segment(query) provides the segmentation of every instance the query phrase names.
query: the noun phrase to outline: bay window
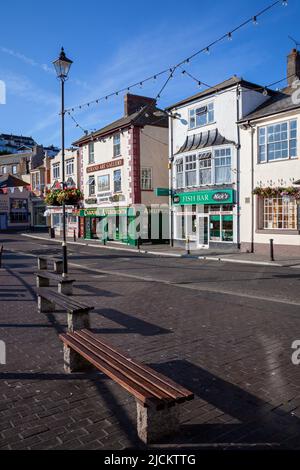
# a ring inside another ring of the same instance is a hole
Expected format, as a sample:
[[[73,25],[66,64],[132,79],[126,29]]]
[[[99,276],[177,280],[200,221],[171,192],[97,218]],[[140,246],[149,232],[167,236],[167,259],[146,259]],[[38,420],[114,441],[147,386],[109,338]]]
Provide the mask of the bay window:
[[[212,177],[211,179],[212,162],[211,153],[202,153],[204,154],[199,154],[199,185],[207,185],[211,184]]]
[[[185,167],[186,185],[187,187],[196,185],[197,174],[196,173],[196,155],[187,155],[185,159]]]
[[[176,161],[175,165],[176,171],[176,189],[181,188],[184,186],[183,175],[183,158],[178,158]]]
[[[231,183],[231,151],[230,147],[225,149],[221,149],[215,150],[214,156],[215,158],[215,184]]]
[[[269,162],[282,159],[295,158],[297,157],[297,120],[293,120],[291,121],[283,122],[259,128],[258,133],[258,159],[260,163]]]

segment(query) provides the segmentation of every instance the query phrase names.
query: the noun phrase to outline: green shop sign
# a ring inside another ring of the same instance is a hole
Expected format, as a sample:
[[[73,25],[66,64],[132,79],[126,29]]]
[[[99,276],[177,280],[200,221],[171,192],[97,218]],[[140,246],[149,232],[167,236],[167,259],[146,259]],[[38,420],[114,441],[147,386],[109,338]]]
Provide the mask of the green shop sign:
[[[229,204],[233,203],[233,189],[221,189],[219,190],[206,190],[191,192],[178,193],[173,196],[173,205],[184,205],[207,204]]]

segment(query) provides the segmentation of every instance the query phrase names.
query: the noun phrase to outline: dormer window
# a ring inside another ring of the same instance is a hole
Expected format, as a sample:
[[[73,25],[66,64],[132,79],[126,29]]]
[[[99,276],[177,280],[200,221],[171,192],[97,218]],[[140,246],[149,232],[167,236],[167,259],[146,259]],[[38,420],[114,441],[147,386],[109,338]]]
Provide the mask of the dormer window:
[[[195,108],[189,110],[189,128],[192,129],[199,127],[204,126],[213,122],[214,122],[214,103],[212,102],[204,106],[199,107]]]

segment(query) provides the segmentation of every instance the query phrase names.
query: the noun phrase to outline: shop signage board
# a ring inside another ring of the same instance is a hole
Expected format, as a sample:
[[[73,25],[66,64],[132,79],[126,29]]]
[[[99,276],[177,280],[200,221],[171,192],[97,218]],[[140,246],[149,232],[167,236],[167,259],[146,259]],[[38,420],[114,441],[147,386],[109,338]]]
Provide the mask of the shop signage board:
[[[221,189],[219,190],[206,190],[191,192],[186,192],[175,194],[173,197],[173,205],[186,205],[209,204],[229,204],[233,203],[233,189]]]
[[[118,160],[114,160],[107,162],[98,164],[87,167],[86,172],[89,173],[90,173],[102,170],[118,167],[123,165],[124,163],[124,159],[116,159]]]
[[[170,195],[170,191],[169,188],[155,188],[155,196],[159,197],[160,196],[168,196]]]

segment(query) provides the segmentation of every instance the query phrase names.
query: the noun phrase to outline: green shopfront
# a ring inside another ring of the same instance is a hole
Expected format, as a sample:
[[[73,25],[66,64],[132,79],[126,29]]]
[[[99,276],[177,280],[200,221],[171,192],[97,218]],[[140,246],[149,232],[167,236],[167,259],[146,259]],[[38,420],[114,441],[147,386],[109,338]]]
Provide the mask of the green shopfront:
[[[234,189],[216,189],[187,192],[179,192],[173,195],[172,200],[173,234],[175,245],[182,246],[188,240],[192,248],[208,248],[231,247],[237,243],[236,205],[234,203]]]

